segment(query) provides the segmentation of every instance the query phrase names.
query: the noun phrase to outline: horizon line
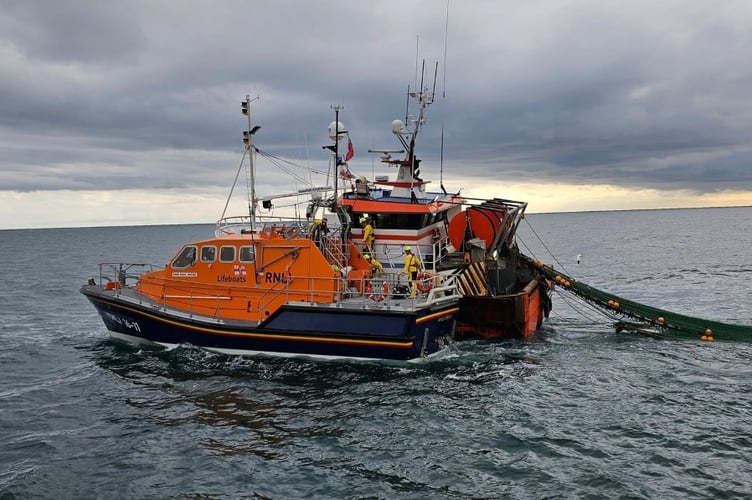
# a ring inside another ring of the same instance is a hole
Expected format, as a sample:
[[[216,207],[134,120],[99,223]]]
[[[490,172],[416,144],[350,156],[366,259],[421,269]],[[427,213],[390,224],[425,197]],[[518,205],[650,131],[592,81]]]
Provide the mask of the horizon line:
[[[524,215],[558,215],[571,214],[594,213],[629,212],[652,211],[687,210],[723,209],[738,208],[752,208],[752,205],[728,205],[726,206],[682,207],[642,208],[607,209],[589,210],[567,211],[537,212],[529,212]],[[212,225],[216,225],[216,222],[195,222],[173,223],[141,223],[100,225],[66,226],[50,226],[30,227],[8,228],[0,228],[0,231],[17,231],[40,230],[65,229],[90,229],[120,227],[148,227],[171,226]]]

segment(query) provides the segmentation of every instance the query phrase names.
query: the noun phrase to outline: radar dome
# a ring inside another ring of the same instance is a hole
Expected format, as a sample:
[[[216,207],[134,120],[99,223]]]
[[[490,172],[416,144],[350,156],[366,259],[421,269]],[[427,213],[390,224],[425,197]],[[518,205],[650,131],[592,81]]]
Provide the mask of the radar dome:
[[[346,135],[346,130],[344,126],[341,122],[334,122],[334,121],[329,124],[328,131],[330,139],[335,140],[335,137],[338,131],[340,140]]]
[[[404,130],[404,124],[401,120],[397,119],[392,122],[391,127],[392,125],[392,133],[395,134],[400,134],[405,131]]]

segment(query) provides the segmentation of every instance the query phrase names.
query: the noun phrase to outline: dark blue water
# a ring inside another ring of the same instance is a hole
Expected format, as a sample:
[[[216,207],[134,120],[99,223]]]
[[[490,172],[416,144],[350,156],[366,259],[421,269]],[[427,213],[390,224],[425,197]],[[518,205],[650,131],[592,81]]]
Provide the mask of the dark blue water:
[[[187,226],[0,231],[0,498],[729,498],[749,498],[752,494],[752,344],[645,338],[613,332],[608,319],[567,295],[554,296],[554,313],[540,333],[527,341],[469,342],[455,345],[453,358],[415,367],[218,356],[187,348],[172,351],[144,350],[108,339],[104,325],[78,290],[101,261],[139,261],[164,264],[184,241],[211,236],[212,226]],[[689,314],[752,325],[752,208],[531,215],[519,230],[525,248],[546,263],[554,262],[585,282],[635,300]]]

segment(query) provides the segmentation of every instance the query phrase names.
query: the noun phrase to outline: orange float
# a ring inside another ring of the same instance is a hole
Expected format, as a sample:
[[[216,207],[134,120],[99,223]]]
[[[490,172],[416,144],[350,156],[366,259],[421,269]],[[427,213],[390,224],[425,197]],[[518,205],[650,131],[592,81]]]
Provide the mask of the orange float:
[[[416,276],[416,286],[418,290],[422,293],[427,293],[432,289],[433,285],[433,278],[432,274],[426,271],[423,271]]]

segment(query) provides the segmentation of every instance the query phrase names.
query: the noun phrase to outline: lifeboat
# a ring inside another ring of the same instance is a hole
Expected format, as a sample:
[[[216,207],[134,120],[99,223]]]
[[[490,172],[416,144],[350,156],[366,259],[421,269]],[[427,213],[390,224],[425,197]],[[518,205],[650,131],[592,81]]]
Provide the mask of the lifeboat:
[[[448,276],[442,285],[411,299],[402,294],[389,294],[399,284],[394,276],[381,276],[372,283],[371,266],[352,237],[344,231],[331,232],[321,220],[271,220],[259,218],[254,211],[250,216],[224,217],[217,223],[214,237],[183,244],[164,267],[127,263],[99,264],[99,280],[90,280],[80,290],[98,311],[107,329],[115,337],[129,341],[154,344],[170,348],[181,345],[190,345],[225,354],[420,362],[444,353],[452,340],[461,298],[455,280]],[[248,158],[252,163],[253,137],[259,127],[251,127],[250,118],[244,137]],[[243,104],[244,114],[250,115],[248,97]],[[339,138],[340,123],[334,123],[334,136]],[[252,199],[249,206],[257,207],[257,199]]]

